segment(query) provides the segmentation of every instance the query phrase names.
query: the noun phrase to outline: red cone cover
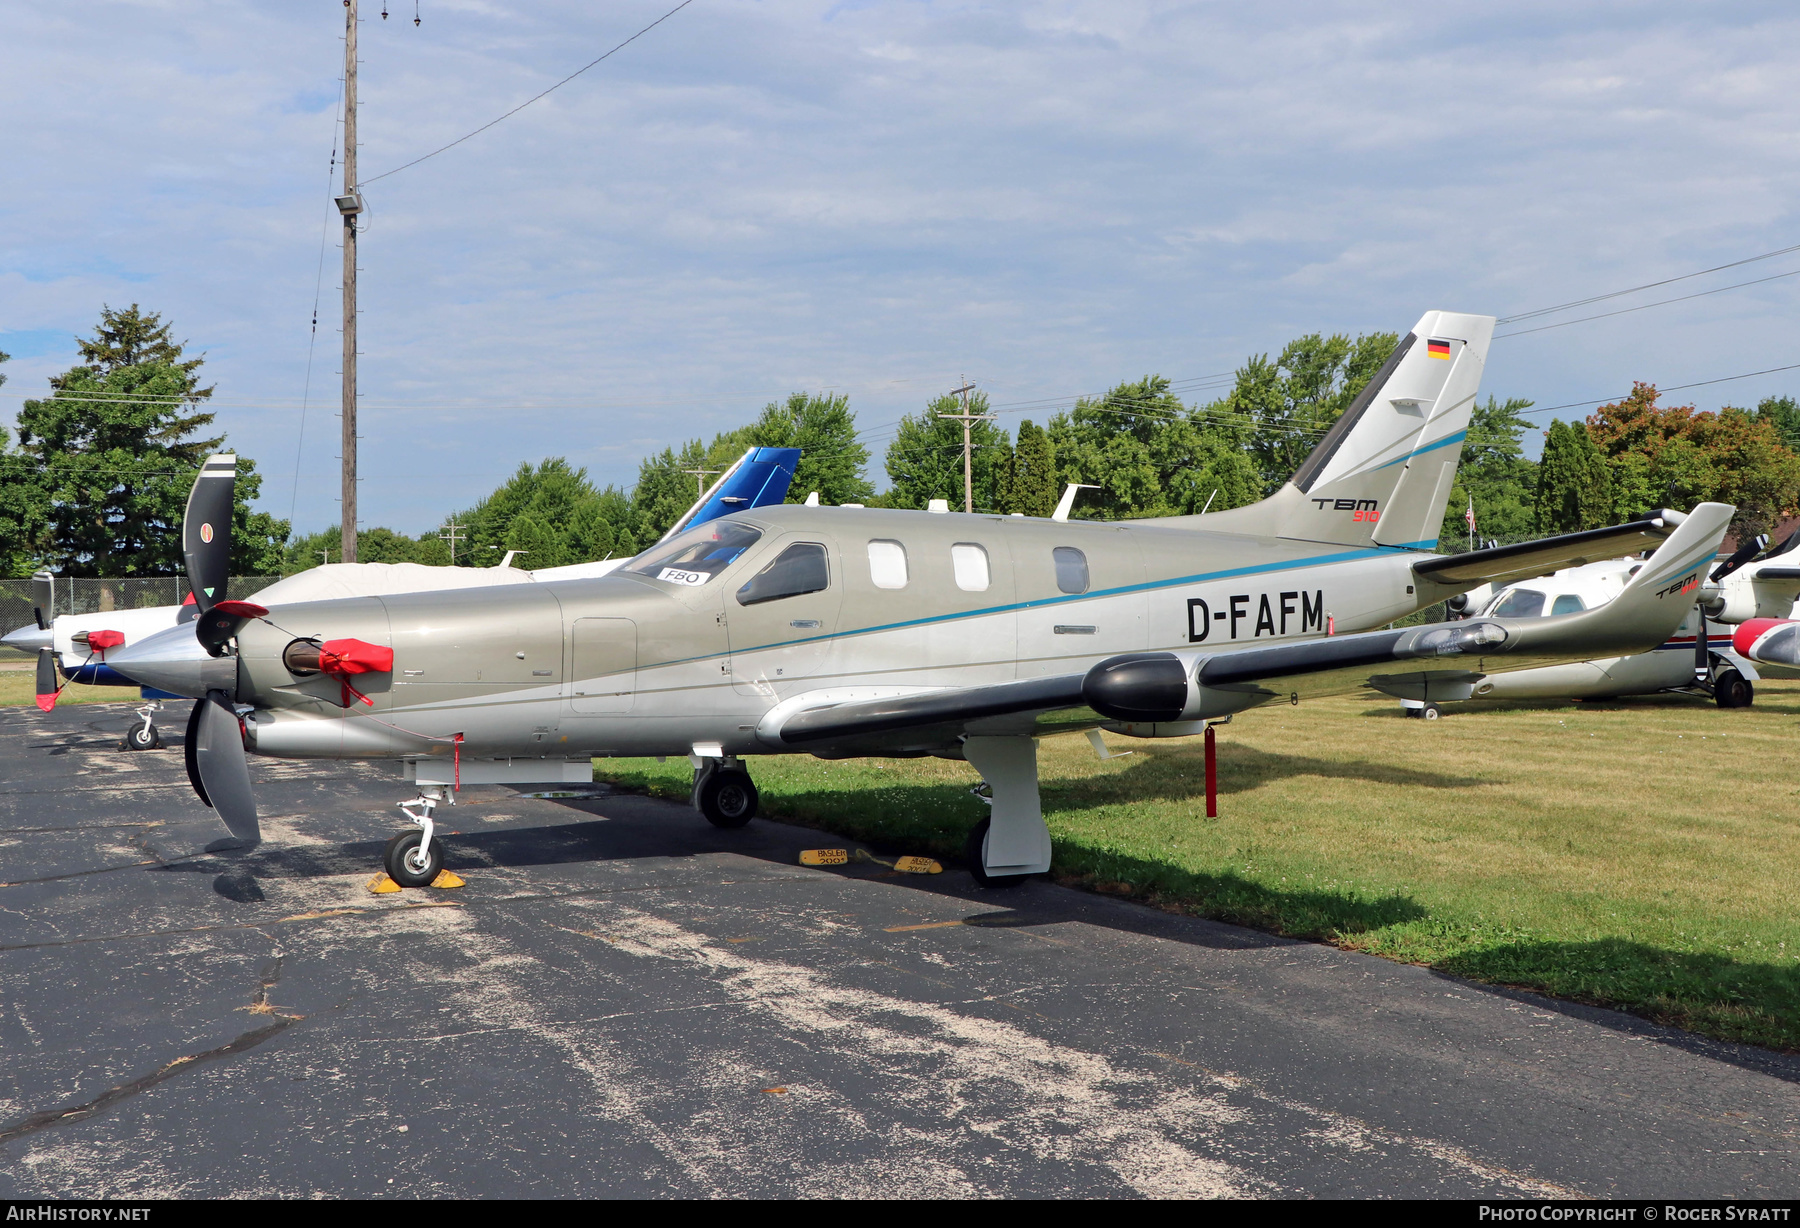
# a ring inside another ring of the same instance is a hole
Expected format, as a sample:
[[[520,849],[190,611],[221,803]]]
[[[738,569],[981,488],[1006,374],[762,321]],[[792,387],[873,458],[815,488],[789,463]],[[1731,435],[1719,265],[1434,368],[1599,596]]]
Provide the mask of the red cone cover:
[[[1752,646],[1761,636],[1772,628],[1783,624],[1791,620],[1761,618],[1748,620],[1740,624],[1735,630],[1732,637],[1732,648],[1741,655],[1748,656]]]

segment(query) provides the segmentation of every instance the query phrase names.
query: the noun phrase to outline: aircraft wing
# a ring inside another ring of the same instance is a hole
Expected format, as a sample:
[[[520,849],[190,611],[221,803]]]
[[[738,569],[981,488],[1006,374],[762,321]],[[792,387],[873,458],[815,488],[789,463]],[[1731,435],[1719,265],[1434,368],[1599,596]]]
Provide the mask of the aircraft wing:
[[[1561,569],[1631,554],[1660,545],[1686,517],[1674,512],[1660,511],[1648,517],[1614,526],[1549,537],[1526,543],[1475,550],[1463,554],[1427,557],[1413,564],[1414,572],[1422,582],[1460,591],[1485,583],[1500,585],[1544,575]]]
[[[1455,698],[1481,676],[1644,651],[1663,643],[1686,616],[1734,508],[1706,503],[1685,519],[1612,602],[1591,610],[1544,618],[1482,618],[1206,652],[1191,650],[1122,654],[1080,673],[798,707],[758,730],[766,738],[829,757],[889,753],[921,753],[950,747],[964,734],[1045,734],[1107,725],[1122,727],[1189,723],[1222,716],[1273,700],[1321,697],[1366,689],[1408,697]]]

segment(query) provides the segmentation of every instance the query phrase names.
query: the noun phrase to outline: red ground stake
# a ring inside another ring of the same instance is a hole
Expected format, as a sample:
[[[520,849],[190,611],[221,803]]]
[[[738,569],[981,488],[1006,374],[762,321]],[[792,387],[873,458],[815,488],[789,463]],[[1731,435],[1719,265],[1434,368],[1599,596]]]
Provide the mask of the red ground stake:
[[[1217,774],[1215,729],[1209,724],[1205,730],[1204,740],[1205,746],[1205,772],[1206,814],[1208,818],[1217,818]]]

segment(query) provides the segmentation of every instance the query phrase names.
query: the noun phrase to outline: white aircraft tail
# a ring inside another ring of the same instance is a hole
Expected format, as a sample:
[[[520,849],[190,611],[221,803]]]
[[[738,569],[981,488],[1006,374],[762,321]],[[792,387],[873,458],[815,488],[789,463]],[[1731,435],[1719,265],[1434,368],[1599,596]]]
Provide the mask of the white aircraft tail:
[[[1379,545],[1428,550],[1435,546],[1467,432],[1495,323],[1492,316],[1428,311],[1315,448],[1290,481],[1261,503],[1208,515],[1165,518],[1157,523],[1357,546]]]

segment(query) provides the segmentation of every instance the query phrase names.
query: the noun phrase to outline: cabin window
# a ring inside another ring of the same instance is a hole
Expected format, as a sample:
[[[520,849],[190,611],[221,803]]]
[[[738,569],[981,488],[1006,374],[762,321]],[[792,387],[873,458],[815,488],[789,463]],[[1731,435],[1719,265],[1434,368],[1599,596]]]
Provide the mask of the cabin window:
[[[952,546],[951,551],[955,581],[959,589],[977,592],[986,591],[990,584],[989,559],[985,548],[978,544],[960,543]]]
[[[1070,547],[1056,547],[1053,551],[1057,584],[1060,591],[1066,594],[1084,594],[1089,588],[1089,574],[1087,561],[1082,550]]]
[[[642,556],[643,561],[630,568],[630,572],[677,585],[701,586],[734,562],[761,538],[760,530],[739,522],[720,520],[692,529]]]
[[[904,588],[908,582],[908,570],[906,550],[901,542],[890,540],[871,540],[868,544],[868,555],[871,579],[875,588],[892,590]]]
[[[1545,593],[1528,589],[1512,589],[1504,593],[1488,613],[1498,617],[1531,618],[1542,616],[1545,602]]]
[[[1551,615],[1560,615],[1581,612],[1586,608],[1580,597],[1574,594],[1560,594],[1554,600],[1551,611]]]
[[[800,542],[789,546],[772,562],[737,591],[737,602],[746,606],[824,590],[829,586],[829,567],[826,547],[817,543]]]

